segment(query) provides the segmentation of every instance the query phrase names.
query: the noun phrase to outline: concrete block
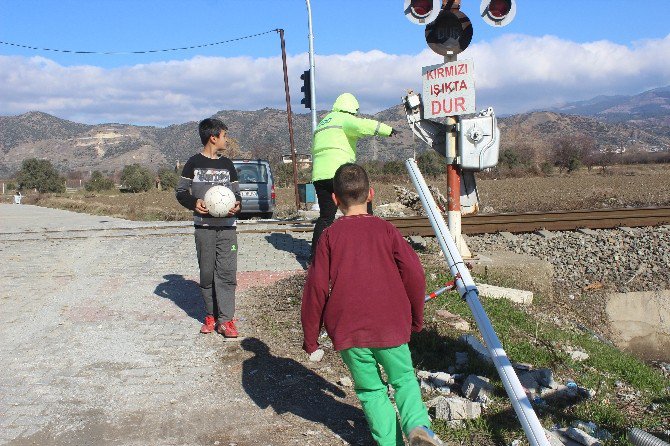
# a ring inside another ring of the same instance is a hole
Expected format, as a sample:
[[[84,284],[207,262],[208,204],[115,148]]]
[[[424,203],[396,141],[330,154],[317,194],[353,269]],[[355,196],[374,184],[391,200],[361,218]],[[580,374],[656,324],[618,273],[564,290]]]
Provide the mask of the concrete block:
[[[620,230],[628,234],[632,234],[636,231],[634,229],[629,227],[622,226],[617,228]]]
[[[558,385],[554,380],[553,375],[553,371],[548,368],[540,368],[533,371],[537,382],[542,386],[548,388],[554,388]]]
[[[516,287],[532,291],[549,297],[554,295],[554,285],[553,281],[554,267],[550,262],[525,254],[519,254],[508,251],[492,251],[487,253],[479,253],[477,260],[473,262],[472,273],[482,277],[483,281],[491,283],[497,280],[503,280],[507,283],[513,283]]]
[[[583,445],[588,446],[602,446],[602,442],[581,430],[573,427],[570,427],[565,430],[566,435],[572,439]]]
[[[450,421],[458,420],[475,419],[481,417],[481,403],[470,401],[464,398],[453,396],[448,397],[440,396],[430,401],[427,405],[435,408],[435,418]]]
[[[490,382],[488,378],[475,375],[469,375],[464,382],[462,386],[462,392],[464,396],[470,400],[475,401],[489,398],[494,390],[493,386]]]
[[[532,393],[538,395],[543,393],[544,388],[555,389],[559,386],[553,379],[553,370],[546,368],[540,368],[542,369],[522,370],[518,370],[517,373],[519,380],[523,387]]]
[[[606,306],[606,313],[613,331],[613,340],[616,346],[646,360],[654,360],[670,362],[670,317],[670,290],[651,291],[609,294]]]
[[[477,288],[481,296],[492,298],[503,298],[522,305],[530,305],[533,301],[533,292],[530,291],[508,288],[485,284],[477,284]]]
[[[553,232],[543,229],[542,230],[538,230],[534,232],[537,234],[546,239],[550,239],[556,236],[555,235]]]
[[[545,429],[545,433],[548,440],[551,446],[582,446],[581,444],[573,440],[569,437],[563,431],[559,430],[555,430],[549,431]]]
[[[425,249],[427,245],[426,246],[426,241],[423,237],[419,236],[410,236],[408,237],[410,242],[413,247],[417,247],[423,249]]]
[[[539,394],[541,386],[538,384],[532,371],[520,371],[516,374],[523,388],[532,394]]]

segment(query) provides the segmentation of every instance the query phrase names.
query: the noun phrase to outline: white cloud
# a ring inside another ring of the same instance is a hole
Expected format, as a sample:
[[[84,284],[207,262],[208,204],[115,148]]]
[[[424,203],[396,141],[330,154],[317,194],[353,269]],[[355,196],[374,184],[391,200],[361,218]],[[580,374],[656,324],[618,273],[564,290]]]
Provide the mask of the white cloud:
[[[113,122],[165,125],[199,119],[223,109],[253,110],[265,107],[285,109],[285,98],[281,58],[238,57],[234,58],[197,57],[187,60],[163,62],[108,69],[88,65],[62,66],[44,57],[0,56],[0,112],[9,116],[37,109],[73,121],[90,123]],[[474,59],[478,108],[493,105],[500,114],[516,113],[569,101],[588,99],[601,94],[634,94],[654,87],[670,85],[670,57],[670,38],[639,41],[627,46],[601,41],[580,44],[551,36],[535,37],[520,35],[506,35],[495,40],[472,45],[460,58]],[[316,56],[318,109],[328,109],[338,94],[347,90],[357,95],[364,113],[375,112],[398,103],[407,88],[420,89],[420,66],[440,63],[441,57],[426,49],[417,55],[391,55],[380,51],[354,52],[344,55]],[[288,62],[293,111],[302,112],[299,74],[308,66],[307,54],[288,56]]]

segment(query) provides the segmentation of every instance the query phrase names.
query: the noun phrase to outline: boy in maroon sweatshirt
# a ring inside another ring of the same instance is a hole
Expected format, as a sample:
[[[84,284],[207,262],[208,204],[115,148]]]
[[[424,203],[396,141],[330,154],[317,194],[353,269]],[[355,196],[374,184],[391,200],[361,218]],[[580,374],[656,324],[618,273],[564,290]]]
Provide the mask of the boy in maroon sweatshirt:
[[[344,215],[327,228],[320,237],[313,261],[309,269],[303,293],[301,315],[304,338],[303,349],[310,355],[319,350],[318,337],[322,324],[350,371],[355,384],[355,391],[360,401],[374,439],[380,446],[404,445],[403,431],[412,446],[443,444],[430,429],[430,418],[422,401],[408,346],[411,332],[422,330],[425,292],[425,278],[422,266],[416,254],[393,225],[367,213],[367,202],[371,201],[374,194],[364,169],[356,164],[347,163],[338,168],[333,179],[333,200]],[[395,392],[395,400],[400,417],[399,423],[379,370],[382,366]]]

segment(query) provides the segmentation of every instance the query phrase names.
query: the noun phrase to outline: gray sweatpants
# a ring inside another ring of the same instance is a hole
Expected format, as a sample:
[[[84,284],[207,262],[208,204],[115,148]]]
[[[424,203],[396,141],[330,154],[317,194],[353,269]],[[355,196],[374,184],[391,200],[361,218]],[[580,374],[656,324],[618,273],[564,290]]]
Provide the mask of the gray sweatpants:
[[[221,322],[233,320],[235,309],[235,299],[237,263],[237,235],[235,229],[210,228],[195,227],[195,239],[200,275],[200,287],[205,304],[206,314],[215,316]]]

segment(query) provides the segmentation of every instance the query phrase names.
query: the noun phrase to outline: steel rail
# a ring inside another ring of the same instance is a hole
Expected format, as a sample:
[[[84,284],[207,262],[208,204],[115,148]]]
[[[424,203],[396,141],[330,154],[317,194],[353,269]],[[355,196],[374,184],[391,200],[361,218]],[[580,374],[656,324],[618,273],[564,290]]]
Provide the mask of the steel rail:
[[[479,234],[499,232],[531,232],[543,229],[547,230],[562,231],[575,230],[580,228],[603,229],[622,227],[639,227],[663,225],[670,224],[670,207],[660,207],[658,208],[633,208],[590,210],[539,212],[479,215],[464,217],[462,221],[462,232],[466,234]],[[413,235],[430,236],[434,233],[427,217],[387,218],[387,220],[393,224],[406,236]]]
[[[619,227],[643,227],[663,225],[670,225],[670,207],[651,207],[647,208],[633,208],[517,213],[508,213],[465,216],[462,221],[462,232],[466,234],[480,234],[500,232],[531,232],[543,229],[558,231],[567,231],[581,228],[598,229],[613,229]],[[268,233],[313,232],[313,225],[310,221],[261,221],[254,224],[243,222],[238,226],[237,233]],[[433,236],[434,232],[427,217],[416,216],[414,217],[392,217],[385,219],[397,227],[404,236],[416,235]],[[156,226],[147,221],[147,226],[135,227],[127,226],[104,228],[103,232],[128,231],[168,231],[176,229],[187,229],[191,226],[178,223]],[[98,232],[102,229],[86,228],[76,229],[49,229],[34,234],[44,234]],[[0,231],[0,236],[16,235],[16,233]]]

